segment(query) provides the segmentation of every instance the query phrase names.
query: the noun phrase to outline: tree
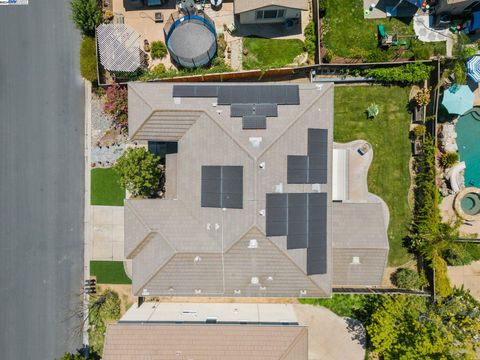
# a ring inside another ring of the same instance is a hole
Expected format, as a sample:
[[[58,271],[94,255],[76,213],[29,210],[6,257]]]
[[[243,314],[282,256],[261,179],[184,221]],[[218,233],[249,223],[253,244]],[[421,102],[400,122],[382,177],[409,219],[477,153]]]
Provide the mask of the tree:
[[[385,360],[402,359],[408,360],[423,359],[475,359],[475,350],[479,347],[480,316],[479,303],[468,293],[461,289],[455,291],[449,296],[429,306],[426,299],[422,297],[401,295],[393,297],[385,297],[382,302],[373,313],[367,329],[374,350]]]
[[[149,198],[158,197],[159,192],[163,190],[163,186],[164,180],[163,171],[160,165],[160,158],[149,152],[143,147],[137,148],[130,148],[125,151],[123,155],[119,158],[114,166],[114,169],[120,177],[120,182],[134,197]]]
[[[101,24],[102,20],[102,12],[98,4],[97,0],[71,0],[72,19],[74,23],[84,36],[94,37],[96,27]]]
[[[159,59],[164,58],[167,54],[167,49],[165,43],[161,41],[153,41],[151,45],[151,55],[153,59]]]

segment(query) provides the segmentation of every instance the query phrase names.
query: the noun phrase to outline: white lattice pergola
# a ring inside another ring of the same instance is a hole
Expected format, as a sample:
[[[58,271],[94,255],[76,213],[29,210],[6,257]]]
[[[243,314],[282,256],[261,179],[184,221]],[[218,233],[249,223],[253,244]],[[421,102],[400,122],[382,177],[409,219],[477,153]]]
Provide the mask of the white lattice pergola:
[[[141,64],[141,57],[139,40],[140,36],[137,32],[127,25],[123,24],[102,24],[97,27],[96,32],[100,61],[104,68],[110,71],[115,71],[132,72],[138,69]]]

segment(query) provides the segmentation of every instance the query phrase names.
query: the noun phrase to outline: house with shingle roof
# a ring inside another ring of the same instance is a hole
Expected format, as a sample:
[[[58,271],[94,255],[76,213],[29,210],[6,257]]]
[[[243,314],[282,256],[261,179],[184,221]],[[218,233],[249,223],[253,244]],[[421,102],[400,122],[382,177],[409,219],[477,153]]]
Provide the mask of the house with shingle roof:
[[[388,209],[382,200],[368,193],[366,177],[373,151],[363,157],[355,149],[333,144],[333,84],[207,84],[129,83],[129,135],[133,141],[146,141],[151,145],[168,142],[176,142],[177,153],[165,155],[165,196],[161,199],[126,199],[125,204],[125,256],[133,262],[132,290],[135,296],[297,297],[329,297],[334,286],[381,286],[389,248],[387,239]],[[362,172],[359,168],[363,161],[366,165]]]
[[[282,23],[289,19],[296,19],[300,20],[302,11],[308,11],[309,7],[309,3],[308,0],[234,0],[234,13],[238,18],[240,24],[263,24]]]

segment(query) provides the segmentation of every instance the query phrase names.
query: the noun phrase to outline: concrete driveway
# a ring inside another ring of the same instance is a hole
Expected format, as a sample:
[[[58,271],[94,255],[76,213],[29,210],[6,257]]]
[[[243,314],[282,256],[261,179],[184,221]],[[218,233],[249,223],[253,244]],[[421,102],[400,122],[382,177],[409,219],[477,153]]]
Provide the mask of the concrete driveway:
[[[364,332],[363,327],[353,320],[346,318],[339,317],[328,309],[318,306],[299,304],[293,304],[300,325],[308,326],[308,360],[363,360],[365,356],[364,339]]]

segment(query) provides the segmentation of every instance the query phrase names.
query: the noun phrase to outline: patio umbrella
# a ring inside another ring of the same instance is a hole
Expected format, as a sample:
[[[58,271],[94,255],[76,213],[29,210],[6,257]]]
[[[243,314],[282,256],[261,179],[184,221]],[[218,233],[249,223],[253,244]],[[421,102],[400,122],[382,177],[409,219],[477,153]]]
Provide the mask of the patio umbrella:
[[[467,74],[472,80],[476,82],[480,82],[480,56],[473,56],[468,60],[466,64],[467,68]]]
[[[443,97],[442,104],[450,114],[459,114],[459,115],[464,113],[473,107],[474,95],[473,93],[467,85],[463,85],[459,86],[458,85],[454,85],[444,92]]]

